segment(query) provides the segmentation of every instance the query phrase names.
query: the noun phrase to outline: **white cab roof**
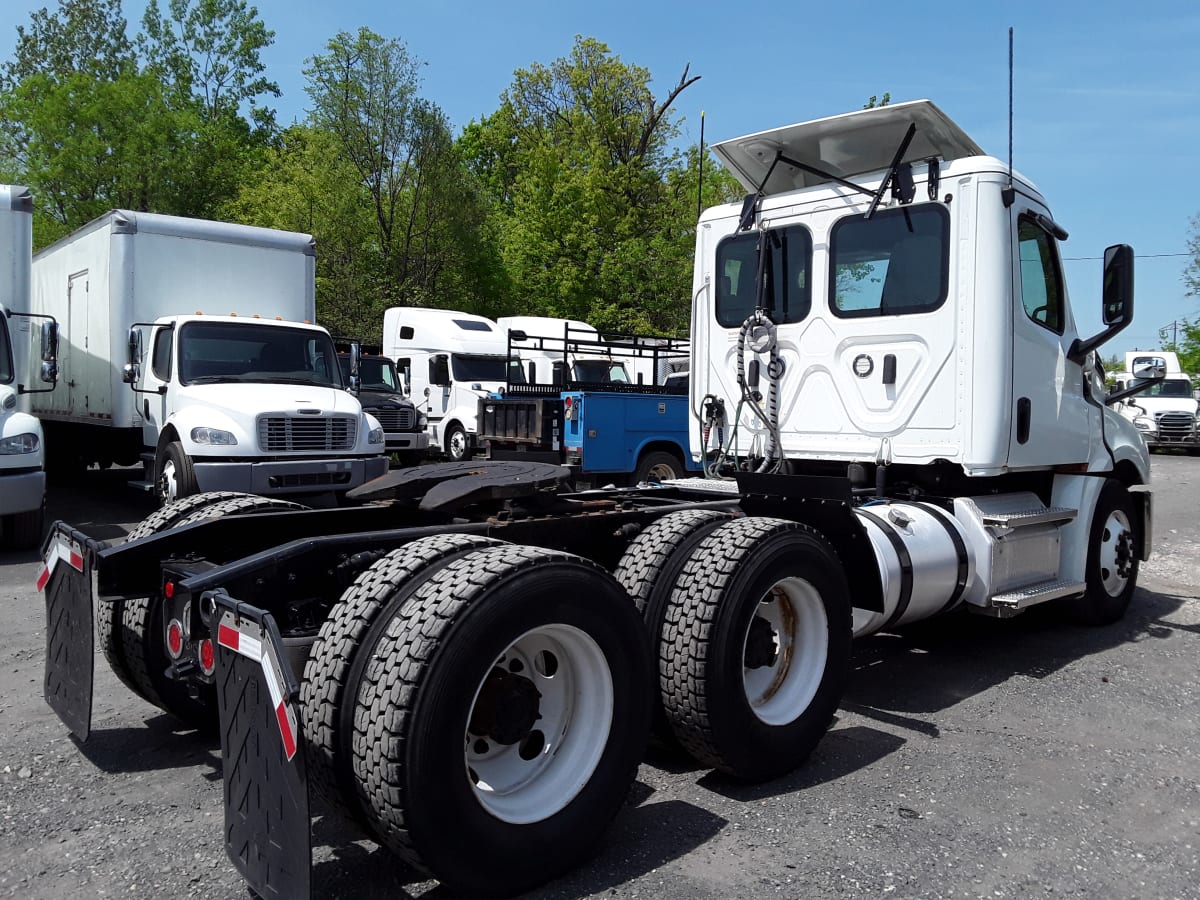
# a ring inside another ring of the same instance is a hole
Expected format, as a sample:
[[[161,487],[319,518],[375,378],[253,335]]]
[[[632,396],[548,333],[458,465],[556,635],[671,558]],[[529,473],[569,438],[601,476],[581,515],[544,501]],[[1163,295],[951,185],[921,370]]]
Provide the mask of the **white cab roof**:
[[[916,124],[917,131],[902,161],[911,162],[935,156],[946,162],[961,158],[986,155],[979,145],[930,100],[917,100],[843,114],[764,131],[714,144],[712,149],[748,192],[758,191],[778,153],[844,178],[888,168],[910,124]],[[825,183],[830,180],[779,161],[763,191],[768,195]]]

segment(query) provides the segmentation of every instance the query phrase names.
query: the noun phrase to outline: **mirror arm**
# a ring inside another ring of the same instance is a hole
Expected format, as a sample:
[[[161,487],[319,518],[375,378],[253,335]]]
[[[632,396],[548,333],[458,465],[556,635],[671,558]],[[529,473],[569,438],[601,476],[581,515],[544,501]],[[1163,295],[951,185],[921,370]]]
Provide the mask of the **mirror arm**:
[[[1100,346],[1126,328],[1129,321],[1112,325],[1092,337],[1085,339],[1076,338],[1069,347],[1066,355],[1068,360],[1077,364],[1082,365],[1088,353]]]

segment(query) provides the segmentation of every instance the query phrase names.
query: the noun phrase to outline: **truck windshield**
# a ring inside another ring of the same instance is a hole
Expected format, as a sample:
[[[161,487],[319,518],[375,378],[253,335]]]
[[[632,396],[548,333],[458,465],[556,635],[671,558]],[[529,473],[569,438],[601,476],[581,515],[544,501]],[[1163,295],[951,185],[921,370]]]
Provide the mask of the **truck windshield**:
[[[452,373],[455,381],[467,383],[478,382],[495,382],[502,383],[507,380],[509,384],[525,384],[525,377],[519,360],[510,360],[504,355],[453,354],[451,358],[452,362]]]
[[[179,370],[181,384],[249,382],[305,384],[342,387],[341,373],[331,339],[324,332],[273,325],[225,322],[190,322],[182,325],[179,343]]]
[[[399,379],[393,361],[384,357],[361,357],[359,365],[360,388],[363,390],[400,393]],[[339,361],[344,383],[349,384],[350,370],[350,359],[349,355],[339,354]]]
[[[600,359],[602,360],[577,360],[572,367],[575,380],[583,382],[604,383],[629,383],[628,374],[623,363]]]
[[[13,357],[7,324],[5,316],[0,313],[0,383],[11,383],[14,378],[14,368]]]
[[[1142,395],[1146,397],[1167,397],[1192,398],[1192,387],[1189,381],[1181,379],[1165,380],[1149,387]]]

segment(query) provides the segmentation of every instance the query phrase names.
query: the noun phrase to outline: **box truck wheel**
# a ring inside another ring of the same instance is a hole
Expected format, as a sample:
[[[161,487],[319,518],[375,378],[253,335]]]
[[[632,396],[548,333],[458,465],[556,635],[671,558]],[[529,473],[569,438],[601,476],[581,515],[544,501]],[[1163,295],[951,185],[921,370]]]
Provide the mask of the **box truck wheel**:
[[[14,550],[27,550],[37,548],[43,538],[44,528],[44,499],[43,504],[34,510],[11,514],[4,517],[0,525],[3,531],[5,543]]]
[[[198,488],[192,463],[179,442],[172,442],[167,444],[158,464],[158,474],[156,480],[156,490],[160,503],[168,503],[197,493]]]
[[[446,429],[444,437],[445,452],[448,458],[453,461],[460,461],[470,456],[470,440],[466,431],[459,423],[453,423]]]
[[[662,516],[647,527],[628,545],[613,574],[630,595],[642,616],[652,649],[656,651],[662,638],[662,629],[666,607],[685,564],[695,547],[713,530],[730,520],[731,514],[716,510],[687,510]],[[663,714],[660,702],[655,698],[654,730],[656,738],[674,744],[673,734]]]
[[[807,526],[781,519],[754,517],[734,520],[718,527],[702,540],[684,566],[667,608],[660,646],[660,684],[665,714],[680,743],[700,762],[745,780],[764,780],[782,775],[802,762],[827,730],[846,683],[851,639],[851,608],[848,585],[836,553],[825,539]]]
[[[476,535],[442,534],[420,538],[388,553],[361,573],[329,612],[307,661],[300,691],[309,781],[333,807],[367,824],[355,797],[352,752],[355,706],[361,674],[395,611],[430,576],[448,562],[481,547],[499,545],[501,541]]]
[[[615,579],[593,563],[569,554],[524,546],[507,545],[473,551],[436,571],[393,615],[366,668],[358,694],[354,741],[355,774],[365,807],[381,840],[405,859],[430,872],[455,892],[508,896],[528,889],[568,870],[597,848],[600,835],[625,801],[645,745],[650,721],[650,652],[637,611]]]
[[[663,451],[653,451],[643,455],[640,460],[633,476],[633,484],[650,481],[659,482],[669,479],[682,478],[686,476],[686,470],[683,464],[675,454]]]
[[[1132,500],[1123,484],[1115,479],[1107,479],[1098,498],[1092,521],[1085,575],[1087,587],[1084,596],[1066,600],[1067,608],[1075,621],[1087,625],[1106,625],[1117,621],[1124,615],[1135,589],[1139,568],[1138,552],[1140,541]]]
[[[163,602],[158,596],[98,603],[97,628],[101,645],[111,666],[122,682],[148,702],[198,727],[215,725],[216,705],[213,688],[201,689],[197,697],[190,696],[187,685],[167,678],[165,671],[169,662],[164,644]],[[134,540],[205,519],[267,509],[305,509],[301,504],[234,492],[208,492],[174,502],[152,514],[130,532],[126,540]]]

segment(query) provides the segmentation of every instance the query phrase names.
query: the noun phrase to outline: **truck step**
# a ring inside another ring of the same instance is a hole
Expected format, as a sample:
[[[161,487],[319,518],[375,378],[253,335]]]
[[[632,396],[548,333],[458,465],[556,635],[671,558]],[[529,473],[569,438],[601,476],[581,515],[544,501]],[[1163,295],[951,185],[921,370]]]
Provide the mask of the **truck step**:
[[[128,486],[134,489],[148,493],[152,492],[155,488],[155,481],[127,481]]]
[[[140,454],[140,461],[147,466],[153,466],[156,460],[155,453],[151,452],[144,452]]]
[[[1051,600],[1083,593],[1086,588],[1085,582],[1066,580],[1054,580],[1035,584],[993,596],[989,601],[990,606],[978,611],[1003,618],[1014,615],[1027,608]]]
[[[1073,521],[1078,516],[1078,510],[1064,507],[1052,507],[1002,512],[984,513],[981,519],[985,525],[1000,526],[1014,529],[1022,527],[1055,523],[1065,523]]]

